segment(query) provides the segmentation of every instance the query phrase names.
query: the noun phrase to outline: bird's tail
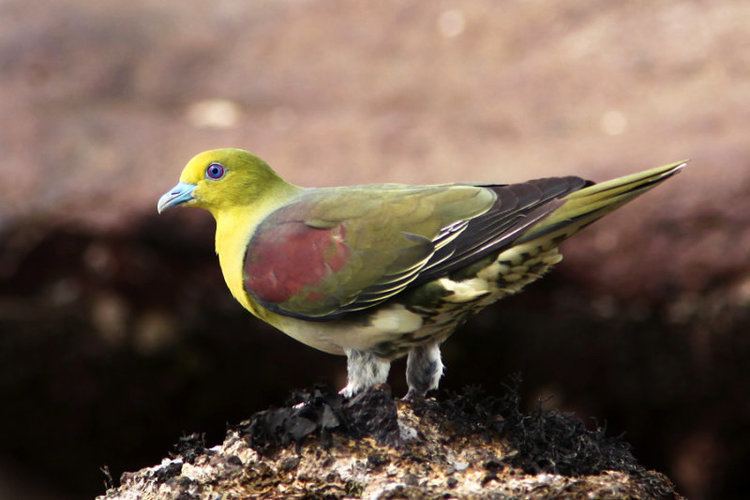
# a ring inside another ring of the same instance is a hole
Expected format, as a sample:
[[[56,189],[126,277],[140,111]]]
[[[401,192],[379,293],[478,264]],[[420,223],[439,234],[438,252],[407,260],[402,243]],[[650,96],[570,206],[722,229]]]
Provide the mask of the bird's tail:
[[[517,240],[517,244],[528,242],[541,239],[551,241],[556,244],[578,232],[585,227],[656,186],[677,173],[687,165],[685,161],[670,164],[608,181],[591,185],[567,195],[563,200],[563,204],[548,216],[532,227]]]

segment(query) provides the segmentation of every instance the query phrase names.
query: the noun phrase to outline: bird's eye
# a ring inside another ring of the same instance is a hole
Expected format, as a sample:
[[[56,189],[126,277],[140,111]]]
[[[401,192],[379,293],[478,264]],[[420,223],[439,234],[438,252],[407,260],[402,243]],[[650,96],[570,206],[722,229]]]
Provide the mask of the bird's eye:
[[[225,172],[223,165],[216,163],[212,163],[207,167],[206,172],[207,177],[214,180],[218,180],[224,176]]]

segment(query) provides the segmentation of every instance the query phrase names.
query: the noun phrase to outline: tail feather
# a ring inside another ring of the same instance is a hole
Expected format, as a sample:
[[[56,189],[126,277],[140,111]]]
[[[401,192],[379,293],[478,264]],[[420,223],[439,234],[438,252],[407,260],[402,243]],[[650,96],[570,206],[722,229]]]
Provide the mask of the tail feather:
[[[684,161],[670,164],[586,187],[567,195],[564,199],[565,203],[544,219],[529,229],[516,243],[523,243],[542,238],[561,241],[571,236],[595,221],[644,193],[682,170],[687,165]]]

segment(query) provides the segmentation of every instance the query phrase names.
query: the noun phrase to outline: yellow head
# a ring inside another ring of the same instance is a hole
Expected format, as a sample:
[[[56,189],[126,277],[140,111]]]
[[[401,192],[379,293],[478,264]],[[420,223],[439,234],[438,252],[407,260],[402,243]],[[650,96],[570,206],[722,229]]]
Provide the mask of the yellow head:
[[[159,213],[179,205],[193,206],[203,208],[211,212],[215,217],[223,210],[234,207],[251,205],[279,186],[289,186],[261,159],[242,149],[226,148],[202,152],[191,159],[183,169],[178,184],[171,189],[159,199],[157,209]]]

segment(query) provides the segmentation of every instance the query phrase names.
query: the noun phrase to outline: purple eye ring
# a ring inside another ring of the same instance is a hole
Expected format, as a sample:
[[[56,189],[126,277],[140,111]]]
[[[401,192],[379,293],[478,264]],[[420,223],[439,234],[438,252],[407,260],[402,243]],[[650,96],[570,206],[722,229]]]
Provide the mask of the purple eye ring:
[[[206,175],[209,179],[216,180],[220,179],[224,176],[225,172],[224,166],[219,163],[211,163],[206,169]]]

